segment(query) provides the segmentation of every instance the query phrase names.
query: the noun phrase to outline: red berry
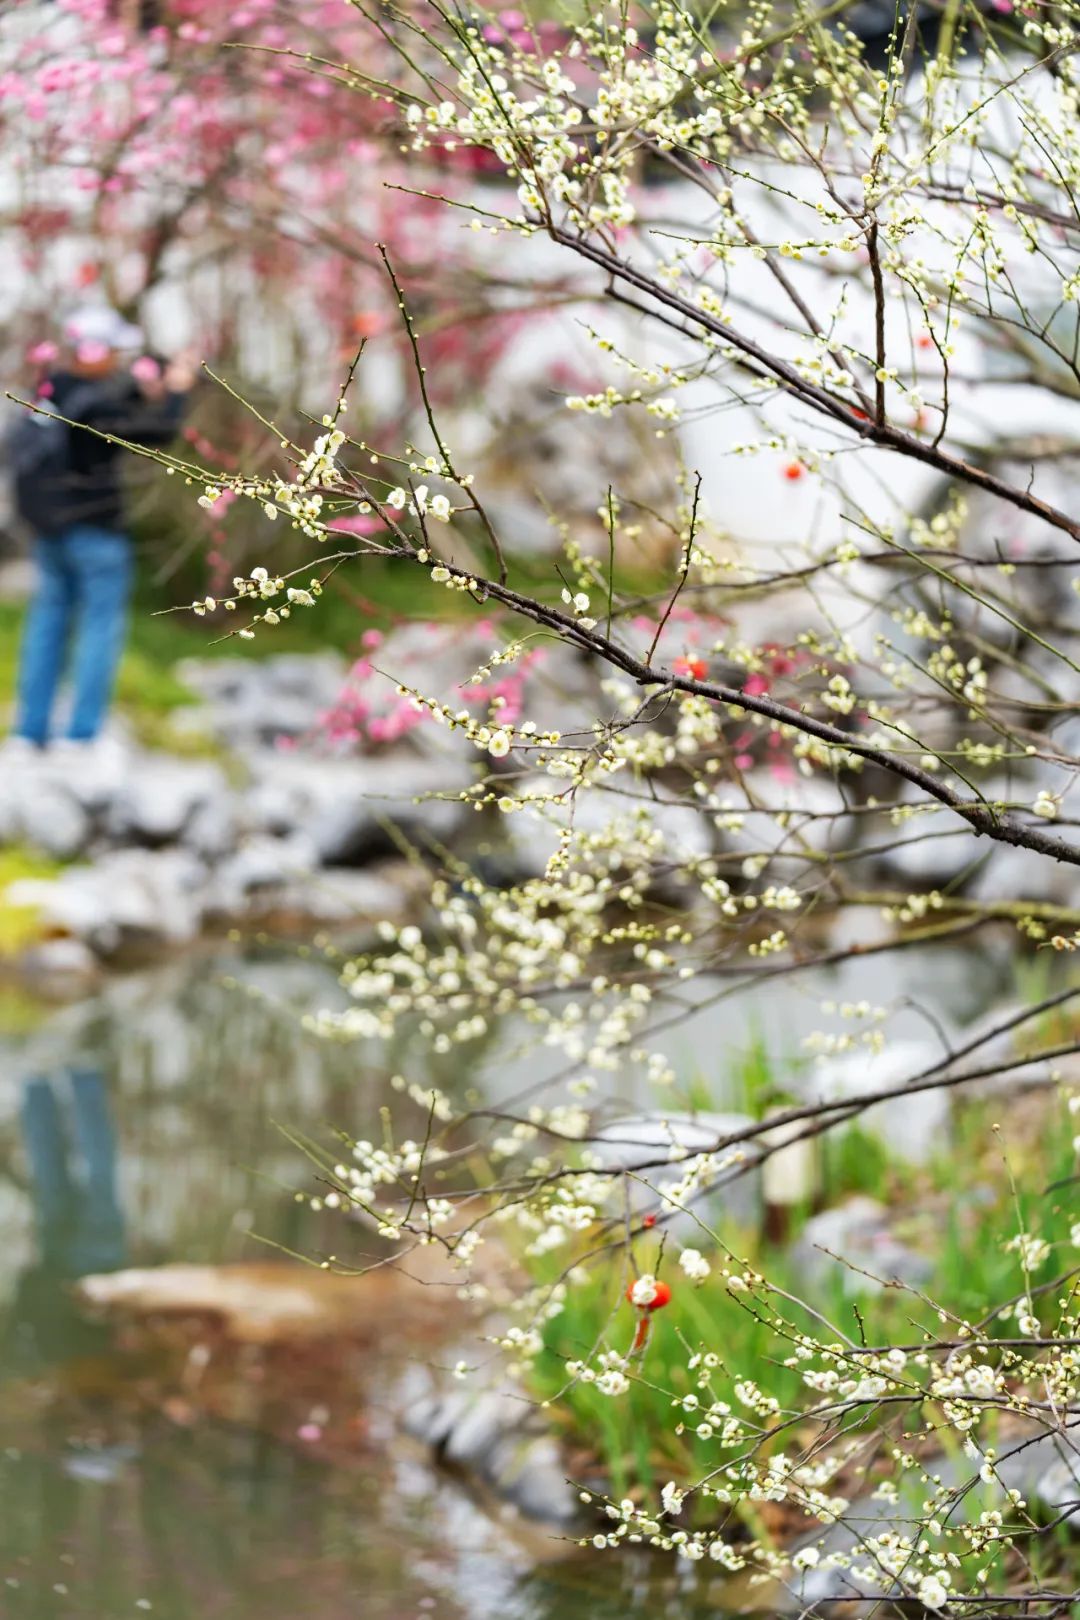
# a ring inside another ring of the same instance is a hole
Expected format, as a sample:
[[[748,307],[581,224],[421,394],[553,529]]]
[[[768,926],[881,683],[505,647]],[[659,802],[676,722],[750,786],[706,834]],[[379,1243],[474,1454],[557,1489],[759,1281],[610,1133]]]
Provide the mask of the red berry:
[[[798,461],[793,461],[786,464],[783,469],[783,476],[790,481],[796,481],[802,478],[805,474],[806,470],[803,464]]]
[[[673,670],[676,674],[690,677],[696,680],[704,680],[708,673],[708,663],[703,659],[680,656],[673,661]]]
[[[647,1213],[642,1220],[642,1226],[646,1229],[651,1229],[656,1225],[657,1217],[654,1213]]]

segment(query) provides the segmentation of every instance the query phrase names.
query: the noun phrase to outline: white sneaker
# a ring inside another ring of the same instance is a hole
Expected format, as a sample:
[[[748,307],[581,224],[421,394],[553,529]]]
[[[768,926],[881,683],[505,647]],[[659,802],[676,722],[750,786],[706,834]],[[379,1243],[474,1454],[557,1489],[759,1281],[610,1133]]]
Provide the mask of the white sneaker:
[[[100,789],[117,785],[126,773],[127,754],[122,744],[113,736],[104,734],[91,740],[60,739],[50,745],[45,756],[49,770],[62,775],[72,787],[91,786]]]
[[[0,745],[0,776],[7,777],[10,773],[25,772],[41,765],[45,758],[44,751],[29,739],[15,734],[9,734]]]

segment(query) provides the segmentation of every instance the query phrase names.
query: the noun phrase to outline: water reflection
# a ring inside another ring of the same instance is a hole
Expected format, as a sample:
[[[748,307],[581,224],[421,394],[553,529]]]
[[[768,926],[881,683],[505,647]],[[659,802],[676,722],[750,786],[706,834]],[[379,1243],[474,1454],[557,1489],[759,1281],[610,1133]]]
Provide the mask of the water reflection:
[[[310,1168],[280,1124],[326,1139],[334,1125],[360,1136],[377,1132],[392,1073],[435,1082],[463,1097],[483,1082],[494,1101],[563,1067],[564,1054],[535,1046],[533,1030],[500,1029],[486,1053],[438,1059],[420,1035],[404,1036],[396,1050],[322,1044],[301,1030],[298,1014],[343,997],[330,967],[315,960],[222,958],[110,983],[99,998],[38,1014],[23,1006],[6,1034],[0,1021],[0,1555],[0,1613],[4,1620],[115,1620],[148,1611],[167,1620],[467,1620],[643,1620],[661,1610],[716,1616],[723,1601],[709,1571],[611,1560],[565,1560],[565,1546],[508,1522],[496,1523],[461,1484],[442,1476],[397,1436],[384,1414],[386,1381],[425,1349],[405,1343],[401,1324],[356,1363],[337,1368],[343,1421],[333,1454],[305,1454],[294,1415],[280,1423],[256,1361],[236,1360],[243,1378],[229,1403],[160,1402],[160,1371],[143,1346],[89,1325],[74,1309],[68,1284],[85,1271],[174,1259],[212,1262],[265,1257],[251,1230],[308,1254],[331,1246],[331,1229],[290,1191],[309,1184]],[[728,1001],[700,1010],[672,1041],[681,1069],[721,1085],[740,1044],[761,1029],[774,1049],[797,1052],[803,1032],[818,1020],[822,982],[795,991],[783,983],[754,995],[748,1010]],[[926,1001],[971,1015],[986,999],[994,968],[952,953],[935,962]],[[879,965],[854,962],[827,986],[836,997],[882,996]],[[305,1350],[286,1365],[288,1388],[313,1401],[326,1383],[318,1356]],[[922,986],[908,986],[908,1035],[926,1037]]]
[[[34,1076],[25,1083],[20,1115],[37,1236],[37,1257],[18,1274],[9,1325],[15,1364],[67,1360],[80,1325],[70,1305],[67,1285],[90,1272],[116,1270],[125,1263],[124,1222],[116,1192],[116,1144],[103,1075],[98,1068],[73,1068],[55,1076]]]
[[[217,1429],[188,1433],[151,1427],[140,1434],[140,1450],[106,1482],[91,1483],[56,1466],[55,1457],[43,1448],[0,1458],[0,1613],[32,1620],[113,1620],[147,1611],[166,1620],[375,1620],[586,1620],[613,1620],[654,1613],[665,1603],[685,1617],[718,1613],[703,1586],[680,1593],[675,1577],[619,1587],[614,1564],[539,1568],[451,1485],[434,1483],[425,1468],[401,1467],[390,1478],[363,1473],[334,1473],[257,1435]]]
[[[319,1217],[288,1194],[308,1181],[310,1167],[275,1124],[371,1132],[393,1066],[426,1061],[418,1050],[385,1054],[320,1044],[300,1030],[297,1014],[338,995],[332,972],[316,962],[220,960],[113,983],[95,1000],[32,1017],[21,1008],[17,1032],[0,1033],[0,1134],[11,1148],[0,1161],[0,1609],[5,1620],[113,1620],[146,1612],[171,1620],[424,1620],[527,1620],[638,1612],[624,1589],[614,1608],[603,1609],[594,1573],[563,1562],[565,1546],[509,1522],[497,1524],[463,1484],[433,1471],[424,1453],[398,1438],[383,1409],[387,1383],[411,1353],[399,1336],[337,1369],[336,1444],[318,1456],[298,1441],[296,1414],[279,1399],[283,1381],[302,1402],[327,1387],[319,1350],[290,1351],[282,1364],[241,1350],[218,1376],[239,1386],[225,1402],[159,1398],[170,1386],[152,1347],[136,1335],[89,1324],[75,1308],[70,1284],[83,1273],[174,1258],[213,1262],[266,1256],[247,1234],[252,1229],[300,1251],[322,1247]]]

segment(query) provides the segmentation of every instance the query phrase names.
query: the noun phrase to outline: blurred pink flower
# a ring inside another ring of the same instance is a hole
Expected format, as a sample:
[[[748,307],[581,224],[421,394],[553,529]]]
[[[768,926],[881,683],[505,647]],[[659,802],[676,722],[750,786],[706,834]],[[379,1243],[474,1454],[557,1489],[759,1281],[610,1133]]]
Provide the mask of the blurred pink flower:
[[[328,532],[366,535],[374,532],[384,527],[382,520],[374,514],[356,514],[336,519],[328,527]]]
[[[86,341],[79,344],[76,349],[76,359],[83,364],[95,364],[107,358],[110,352],[107,345],[98,341]]]

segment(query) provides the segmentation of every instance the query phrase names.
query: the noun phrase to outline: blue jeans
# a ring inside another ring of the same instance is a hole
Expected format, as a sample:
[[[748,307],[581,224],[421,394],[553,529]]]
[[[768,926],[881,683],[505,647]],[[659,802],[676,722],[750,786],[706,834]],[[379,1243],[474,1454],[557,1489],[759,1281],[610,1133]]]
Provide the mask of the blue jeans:
[[[75,525],[57,534],[37,539],[33,551],[39,581],[23,634],[14,733],[40,745],[48,743],[54,699],[69,656],[74,696],[67,736],[85,742],[97,736],[107,713],[124,644],[133,571],[131,543],[124,534],[92,525]]]

